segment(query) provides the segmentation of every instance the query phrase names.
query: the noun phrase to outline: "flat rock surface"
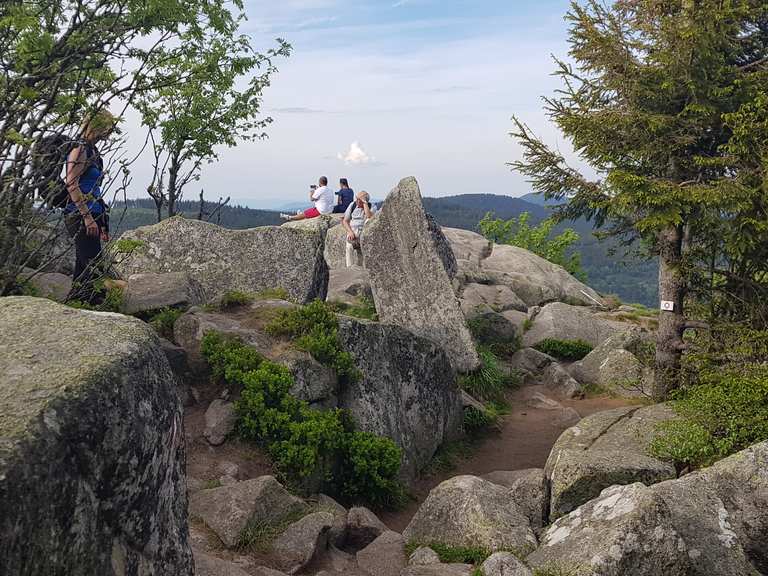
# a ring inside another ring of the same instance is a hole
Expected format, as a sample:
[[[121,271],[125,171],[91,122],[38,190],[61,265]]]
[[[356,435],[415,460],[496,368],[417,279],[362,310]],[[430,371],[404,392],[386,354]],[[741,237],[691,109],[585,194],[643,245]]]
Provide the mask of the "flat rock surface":
[[[541,311],[535,317],[531,326],[523,336],[523,346],[531,347],[548,338],[563,340],[582,340],[596,347],[611,336],[631,330],[631,326],[625,323],[607,319],[596,313],[591,308],[584,306],[575,306],[559,302],[553,302],[542,307]]]

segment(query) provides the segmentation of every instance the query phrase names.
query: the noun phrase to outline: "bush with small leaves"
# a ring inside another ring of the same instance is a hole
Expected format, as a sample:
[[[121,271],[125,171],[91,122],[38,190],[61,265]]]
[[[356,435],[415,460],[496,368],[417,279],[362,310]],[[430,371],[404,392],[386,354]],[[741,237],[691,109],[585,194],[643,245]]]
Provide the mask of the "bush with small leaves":
[[[537,350],[561,360],[570,361],[577,361],[582,359],[593,350],[592,345],[582,340],[564,340],[548,338],[543,340],[533,347]]]

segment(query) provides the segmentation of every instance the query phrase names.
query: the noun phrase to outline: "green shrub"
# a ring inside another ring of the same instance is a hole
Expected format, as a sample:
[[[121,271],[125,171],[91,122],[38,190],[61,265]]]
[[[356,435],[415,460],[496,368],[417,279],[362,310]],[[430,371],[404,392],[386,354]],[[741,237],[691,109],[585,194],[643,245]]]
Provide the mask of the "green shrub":
[[[103,287],[103,283],[95,283],[95,290],[102,293],[105,296],[100,304],[92,304],[78,300],[70,300],[66,302],[66,305],[72,308],[79,309],[96,311],[113,312],[119,313],[121,311],[123,302],[123,290],[119,287],[113,287],[106,291]]]
[[[753,365],[747,368],[732,371],[725,368],[710,370],[701,375],[699,383],[678,391],[671,405],[681,418],[660,425],[660,434],[651,442],[651,452],[658,457],[674,461],[680,466],[705,466],[758,442],[768,439],[768,365]]]
[[[459,387],[475,398],[481,400],[492,400],[499,401],[503,400],[505,392],[518,383],[516,375],[507,373],[501,366],[494,352],[485,346],[478,346],[478,354],[482,365],[475,372],[459,377]]]
[[[160,335],[169,340],[172,340],[173,336],[173,330],[176,320],[185,312],[178,308],[174,308],[164,307],[153,314],[148,321]]]
[[[498,421],[498,415],[493,409],[487,407],[481,410],[472,406],[464,407],[463,418],[464,431],[471,436],[477,436],[485,432],[489,429],[496,426]]]
[[[241,384],[244,374],[258,368],[264,359],[262,355],[236,337],[227,336],[217,332],[209,332],[204,335],[201,345],[201,353],[206,359],[211,369],[213,378],[217,380],[223,380],[227,382]]]
[[[530,318],[526,318],[523,323],[522,328],[523,333],[525,333],[530,330],[533,325],[533,320]]]
[[[406,493],[398,478],[402,456],[401,449],[390,440],[367,432],[357,431],[351,434],[344,456],[345,479],[343,493],[346,498],[352,501],[368,500],[375,506],[381,508],[398,508],[405,503]]]
[[[117,252],[125,254],[130,254],[146,245],[143,241],[133,239],[121,238],[114,243],[115,249]]]
[[[219,310],[226,310],[250,304],[255,300],[255,295],[236,290],[232,290],[225,293],[218,301],[216,305]]]
[[[593,346],[582,340],[564,340],[547,338],[535,345],[534,348],[544,353],[554,357],[560,360],[573,361],[577,361],[582,359],[593,350]]]
[[[360,377],[351,354],[343,350],[338,333],[338,320],[335,314],[327,304],[317,299],[308,305],[279,311],[273,320],[267,325],[266,329],[270,334],[290,337],[298,348],[307,352],[319,362],[334,369],[338,376],[353,381]]]
[[[451,564],[453,563],[478,565],[483,563],[492,553],[491,551],[482,547],[468,547],[452,546],[438,542],[422,543],[413,540],[406,545],[406,553],[409,557],[418,547],[426,546],[430,548],[437,554],[440,559],[441,563]]]
[[[209,363],[214,376],[242,388],[240,397],[235,403],[239,434],[264,446],[276,463],[281,475],[289,482],[336,494],[351,501],[363,501],[375,507],[392,507],[404,502],[405,491],[399,480],[401,451],[390,439],[354,431],[354,425],[347,413],[340,410],[318,411],[289,394],[294,382],[289,369],[264,359],[240,340],[215,333],[207,333],[203,340],[202,353]]]

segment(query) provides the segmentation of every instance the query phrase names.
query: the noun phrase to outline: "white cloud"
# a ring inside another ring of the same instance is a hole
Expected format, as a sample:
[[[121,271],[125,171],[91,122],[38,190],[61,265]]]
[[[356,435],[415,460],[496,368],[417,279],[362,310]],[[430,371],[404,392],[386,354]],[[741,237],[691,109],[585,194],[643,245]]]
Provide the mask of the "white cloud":
[[[368,155],[357,140],[351,143],[349,150],[345,153],[338,153],[337,158],[348,165],[364,165],[376,163],[376,158]]]

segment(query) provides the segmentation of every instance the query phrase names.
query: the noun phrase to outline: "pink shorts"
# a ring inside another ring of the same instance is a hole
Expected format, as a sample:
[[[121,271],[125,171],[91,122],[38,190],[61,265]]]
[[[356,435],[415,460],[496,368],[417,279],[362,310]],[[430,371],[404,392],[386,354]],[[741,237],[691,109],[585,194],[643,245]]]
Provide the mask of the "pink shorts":
[[[303,212],[305,218],[310,218],[319,217],[320,213],[317,208],[313,207],[308,209]]]

